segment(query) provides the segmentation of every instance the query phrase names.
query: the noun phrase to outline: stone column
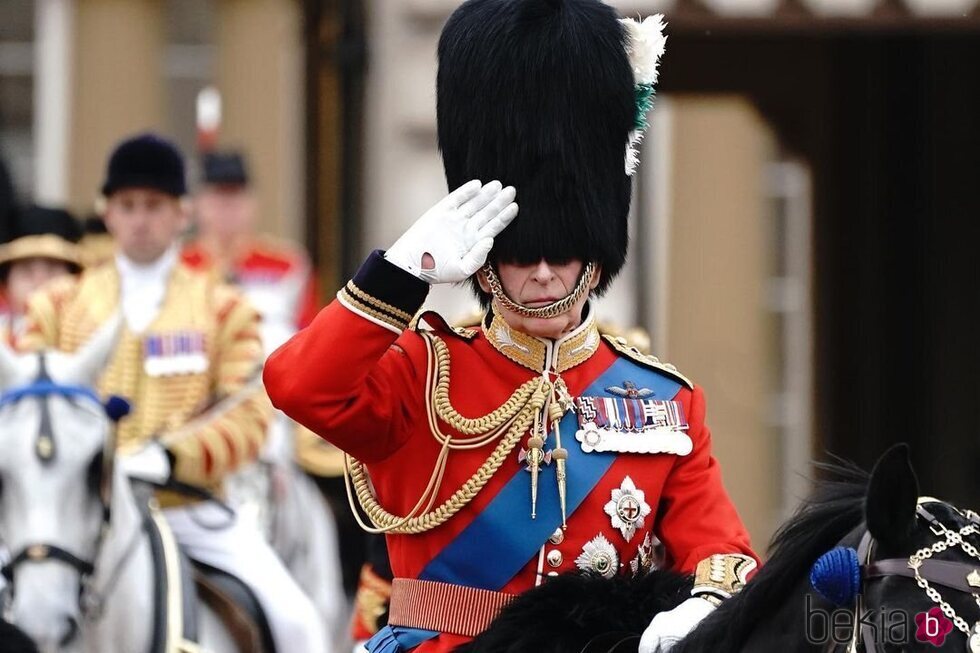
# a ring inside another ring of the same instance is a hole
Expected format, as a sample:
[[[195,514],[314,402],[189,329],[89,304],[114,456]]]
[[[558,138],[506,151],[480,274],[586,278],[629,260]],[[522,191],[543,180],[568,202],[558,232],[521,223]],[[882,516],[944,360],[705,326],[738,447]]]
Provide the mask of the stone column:
[[[218,0],[217,5],[217,86],[223,98],[223,120],[220,139],[222,147],[242,148],[247,155],[256,185],[260,208],[260,229],[299,240],[303,237],[304,159],[304,117],[302,15],[299,0]]]
[[[163,56],[166,37],[162,0],[78,0],[76,8],[74,99],[70,162],[70,206],[80,212],[90,211],[101,184],[108,152],[118,140],[135,132],[148,129],[161,129],[165,123],[163,113],[164,99]]]
[[[764,547],[779,515],[782,473],[775,430],[768,425],[767,415],[772,377],[779,359],[764,298],[773,248],[767,239],[766,169],[774,154],[775,136],[754,108],[745,98],[717,96],[707,97],[672,96],[671,188],[667,349],[663,354],[685,374],[706,389],[708,403],[707,419],[713,435],[714,453],[721,463],[725,482],[758,547]]]
[[[37,204],[62,205],[68,201],[68,183],[72,104],[72,74],[75,0],[39,0],[35,5],[35,22],[36,38],[35,49],[34,121],[33,125],[35,150],[34,197]]]

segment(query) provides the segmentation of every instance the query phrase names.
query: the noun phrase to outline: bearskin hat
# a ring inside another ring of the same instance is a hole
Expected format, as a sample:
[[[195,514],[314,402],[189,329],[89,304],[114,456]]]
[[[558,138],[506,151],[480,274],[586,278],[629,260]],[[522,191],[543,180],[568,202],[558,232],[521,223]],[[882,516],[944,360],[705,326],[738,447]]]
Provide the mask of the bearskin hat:
[[[439,145],[450,190],[476,178],[485,183],[495,179],[516,188],[520,214],[497,238],[490,256],[491,262],[594,261],[602,265],[603,275],[598,291],[603,291],[625,262],[631,183],[623,162],[635,116],[634,76],[626,50],[626,35],[614,9],[598,0],[467,0],[451,15],[442,33],[438,49],[437,108]]]

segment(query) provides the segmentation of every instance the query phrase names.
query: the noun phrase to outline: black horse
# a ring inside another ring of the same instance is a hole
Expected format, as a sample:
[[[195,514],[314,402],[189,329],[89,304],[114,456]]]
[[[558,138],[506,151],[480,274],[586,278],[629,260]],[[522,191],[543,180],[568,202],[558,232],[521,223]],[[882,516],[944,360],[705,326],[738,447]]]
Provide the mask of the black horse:
[[[721,606],[670,653],[787,652],[821,651],[879,653],[944,650],[980,651],[980,634],[967,643],[980,614],[980,552],[980,516],[943,502],[921,497],[906,445],[897,445],[880,457],[871,475],[851,465],[820,465],[828,477],[773,538],[766,563],[741,593]],[[608,580],[586,576],[558,577],[521,596],[505,610],[484,634],[459,650],[467,653],[636,652],[641,634],[655,613],[675,606],[688,597],[691,580],[662,570],[641,578]],[[919,563],[917,580],[909,562]]]

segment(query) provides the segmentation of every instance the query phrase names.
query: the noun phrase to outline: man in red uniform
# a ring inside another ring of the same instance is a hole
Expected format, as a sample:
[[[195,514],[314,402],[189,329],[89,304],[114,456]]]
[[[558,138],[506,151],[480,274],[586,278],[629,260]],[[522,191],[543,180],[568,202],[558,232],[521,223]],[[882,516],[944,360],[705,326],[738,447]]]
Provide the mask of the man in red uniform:
[[[352,491],[375,529],[386,532],[394,575],[388,625],[367,643],[368,651],[448,651],[482,631],[512,597],[560,573],[643,574],[651,567],[653,535],[663,541],[669,567],[695,576],[693,597],[653,619],[640,644],[643,651],[666,650],[723,600],[739,590],[757,563],[745,530],[722,485],[706,424],[704,393],[673,368],[599,333],[588,298],[602,293],[625,262],[631,171],[663,44],[660,19],[624,23],[599,0],[470,0],[455,11],[444,29],[439,45],[438,134],[451,194],[427,212],[385,252],[375,251],[329,306],[266,362],[265,385],[275,405],[348,453]],[[453,329],[434,313],[415,319],[431,284],[460,282],[469,279],[488,310],[479,329]]]
[[[267,352],[276,348],[298,329],[307,325],[316,313],[317,304],[312,267],[304,250],[289,242],[256,232],[257,207],[244,157],[236,152],[214,152],[203,155],[203,184],[195,197],[197,237],[185,246],[181,254],[184,263],[196,269],[213,272],[223,280],[239,288],[262,314],[262,339]]]

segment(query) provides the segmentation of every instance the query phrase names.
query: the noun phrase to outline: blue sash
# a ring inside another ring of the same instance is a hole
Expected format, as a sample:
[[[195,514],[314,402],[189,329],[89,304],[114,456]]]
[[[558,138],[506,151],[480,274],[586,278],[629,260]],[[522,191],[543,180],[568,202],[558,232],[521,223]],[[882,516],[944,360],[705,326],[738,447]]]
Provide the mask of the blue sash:
[[[555,465],[543,466],[539,474],[537,512],[535,520],[530,517],[530,473],[516,473],[480,514],[422,570],[418,578],[484,589],[499,591],[537,554],[540,548],[561,525],[561,510],[558,496]],[[577,417],[569,412],[560,423],[563,446],[568,450],[566,511],[570,517],[615,461],[617,454],[610,452],[584,453],[574,436],[578,428]],[[664,400],[673,399],[681,387],[676,381],[621,357],[583,391],[582,396],[609,396],[606,387],[622,385],[626,379],[653,391],[653,398]],[[373,652],[398,652],[397,648],[381,647],[382,642],[390,644],[392,636],[403,635],[407,650],[437,636],[438,632],[388,626],[368,642],[367,650]],[[378,648],[371,648],[376,639]]]

